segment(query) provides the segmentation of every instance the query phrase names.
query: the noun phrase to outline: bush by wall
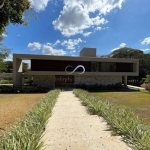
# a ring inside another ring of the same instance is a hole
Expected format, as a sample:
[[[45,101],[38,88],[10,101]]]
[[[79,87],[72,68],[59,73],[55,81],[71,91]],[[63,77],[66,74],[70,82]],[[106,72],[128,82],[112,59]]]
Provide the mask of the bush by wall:
[[[87,105],[89,110],[91,113],[99,115],[105,118],[105,119],[110,126],[114,133],[118,135],[121,135],[123,138],[133,149],[138,150],[150,150],[150,127],[145,126],[140,119],[133,114],[133,112],[129,111],[126,110],[114,104],[110,103],[102,98],[93,96],[91,96],[91,94],[86,91],[79,89],[75,89],[73,92],[83,101],[84,105]]]
[[[51,114],[52,109],[55,104],[57,98],[60,92],[60,90],[52,90],[44,97],[39,101],[35,107],[27,114],[25,118],[16,125],[11,127],[8,131],[4,132],[4,134],[2,138],[0,140],[0,150],[40,150],[42,147],[43,143],[41,142],[39,143],[41,136],[44,130],[45,125],[47,121]]]
[[[12,84],[13,83],[12,79],[8,80],[9,79],[5,80],[3,78],[1,81],[0,79],[0,84]]]
[[[45,87],[31,86],[27,86],[29,85],[25,86],[15,86],[1,85],[0,88],[0,93],[45,93],[52,89],[52,87]]]
[[[81,84],[77,84],[73,87],[83,89],[90,91],[94,91],[105,90],[109,90],[122,89],[123,87],[121,83],[117,83],[117,84],[102,85],[97,85],[99,84],[91,85]]]

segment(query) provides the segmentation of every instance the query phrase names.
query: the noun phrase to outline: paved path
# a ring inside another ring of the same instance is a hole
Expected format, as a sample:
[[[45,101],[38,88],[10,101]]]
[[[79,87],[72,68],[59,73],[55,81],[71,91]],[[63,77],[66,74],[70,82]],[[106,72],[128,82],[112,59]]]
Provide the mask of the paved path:
[[[126,85],[129,87],[127,88],[138,89],[136,90],[144,89],[142,90],[146,89],[141,87],[130,85]]]
[[[128,147],[122,142],[120,137],[116,136],[111,136],[110,132],[105,130],[109,129],[108,128],[106,123],[103,118],[93,115],[88,114],[85,106],[82,106],[81,101],[76,97],[75,96],[72,91],[64,91],[66,92],[61,92],[58,98],[58,100],[53,110],[53,114],[48,121],[44,135],[42,139],[42,141],[46,141],[44,142],[45,148],[47,150],[132,150]]]

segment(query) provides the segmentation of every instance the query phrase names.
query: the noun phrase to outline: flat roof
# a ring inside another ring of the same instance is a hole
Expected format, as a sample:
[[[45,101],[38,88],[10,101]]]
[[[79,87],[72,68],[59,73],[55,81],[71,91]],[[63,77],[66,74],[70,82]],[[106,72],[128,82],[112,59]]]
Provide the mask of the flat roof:
[[[43,60],[60,60],[75,61],[94,61],[99,62],[97,61],[106,62],[118,62],[131,63],[135,63],[139,62],[139,59],[135,59],[119,58],[109,58],[93,57],[87,57],[83,56],[85,57],[78,56],[74,57],[75,56],[59,56],[45,55],[29,54],[13,54],[13,58],[16,59],[16,58],[24,60],[38,59]]]

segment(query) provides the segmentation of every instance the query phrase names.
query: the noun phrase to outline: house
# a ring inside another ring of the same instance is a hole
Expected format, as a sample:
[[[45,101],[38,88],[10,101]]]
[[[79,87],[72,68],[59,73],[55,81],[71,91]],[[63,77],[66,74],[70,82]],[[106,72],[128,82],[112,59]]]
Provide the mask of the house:
[[[111,58],[104,58],[96,57],[96,48],[83,48],[80,52],[80,56],[76,57],[66,56],[57,56],[43,55],[21,54],[13,54],[13,85],[15,86],[22,85],[23,79],[24,77],[28,76],[33,77],[33,84],[38,85],[36,86],[50,87],[69,86],[80,85],[84,84],[85,85],[103,85],[105,86],[110,85],[114,85],[119,83],[122,84],[122,76],[124,79],[124,85],[127,85],[127,76],[138,76],[139,72],[139,60],[137,59],[133,59]],[[22,60],[30,60],[31,62],[31,71],[28,72],[23,74],[22,71]]]

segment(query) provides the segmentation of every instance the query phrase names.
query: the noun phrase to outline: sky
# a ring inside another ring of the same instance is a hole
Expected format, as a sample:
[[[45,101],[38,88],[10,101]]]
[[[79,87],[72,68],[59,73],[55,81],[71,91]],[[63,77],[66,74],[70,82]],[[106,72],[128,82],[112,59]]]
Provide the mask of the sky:
[[[12,53],[31,54],[56,55],[65,56],[78,56],[81,49],[85,47],[93,48],[97,48],[97,55],[104,55],[108,54],[117,49],[123,47],[128,47],[143,50],[145,54],[150,52],[150,0],[29,0],[31,4],[35,11],[34,17],[31,16],[29,21],[28,26],[18,25],[9,24],[6,29],[9,34],[3,34],[4,39],[3,42],[4,45],[11,49],[11,55],[5,60],[12,60]],[[37,20],[36,21],[35,16],[37,16]]]

